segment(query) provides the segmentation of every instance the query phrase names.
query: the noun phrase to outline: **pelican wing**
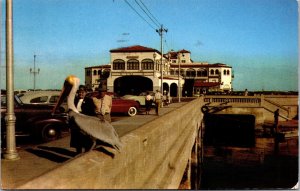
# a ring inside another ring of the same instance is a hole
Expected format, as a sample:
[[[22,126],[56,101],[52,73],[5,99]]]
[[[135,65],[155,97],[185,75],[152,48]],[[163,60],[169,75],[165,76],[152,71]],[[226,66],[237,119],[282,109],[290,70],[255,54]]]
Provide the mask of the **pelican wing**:
[[[79,128],[89,135],[93,137],[111,145],[116,149],[119,151],[122,146],[122,144],[117,133],[116,132],[114,128],[110,123],[106,121],[102,121],[98,118],[93,116],[84,115],[84,114],[77,113],[71,110],[69,113],[69,117],[74,119],[75,123],[77,124]]]

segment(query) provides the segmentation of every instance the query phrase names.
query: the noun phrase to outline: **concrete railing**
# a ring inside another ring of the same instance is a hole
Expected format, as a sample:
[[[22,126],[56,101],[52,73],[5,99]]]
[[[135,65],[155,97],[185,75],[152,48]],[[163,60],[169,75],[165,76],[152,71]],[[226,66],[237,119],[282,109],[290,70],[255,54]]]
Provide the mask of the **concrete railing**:
[[[162,116],[121,137],[124,146],[120,153],[116,153],[113,157],[98,151],[93,151],[71,160],[45,174],[34,179],[19,187],[21,189],[35,188],[36,189],[129,189],[178,189],[185,170],[191,159],[192,150],[203,116],[200,109],[203,104],[203,98],[199,98],[195,100],[184,105],[184,106]]]
[[[232,105],[238,105],[242,104],[247,105],[251,104],[254,106],[260,106],[261,101],[261,97],[259,96],[223,96],[205,96],[204,101],[204,102],[209,103],[216,104],[225,103],[229,103]]]
[[[273,114],[276,109],[279,109],[279,112],[281,120],[286,120],[292,118],[298,114],[298,96],[290,95],[291,96],[284,95],[286,96],[274,95],[266,95],[244,96],[238,96],[216,95],[207,95],[204,97],[204,101],[207,105],[209,103],[210,106],[216,106],[221,104],[224,105],[228,105],[237,108],[264,108],[264,113],[265,119],[269,120],[273,120]]]

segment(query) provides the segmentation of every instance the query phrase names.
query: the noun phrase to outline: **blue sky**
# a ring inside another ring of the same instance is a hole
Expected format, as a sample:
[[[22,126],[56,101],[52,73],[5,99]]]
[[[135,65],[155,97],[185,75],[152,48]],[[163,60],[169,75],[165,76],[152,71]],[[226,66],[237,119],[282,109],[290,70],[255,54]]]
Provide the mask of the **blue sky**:
[[[274,90],[293,91],[298,90],[298,5],[297,0],[146,0],[141,0],[160,23],[168,30],[164,39],[164,51],[185,49],[191,51],[191,56],[194,61],[214,63],[221,62],[233,67],[235,76],[233,83],[234,90]],[[131,9],[125,0],[13,0],[15,89],[26,89],[33,88],[33,76],[30,72],[30,68],[33,68],[34,54],[36,54],[36,67],[41,70],[37,77],[36,88],[46,89],[51,88],[61,88],[65,77],[70,74],[76,74],[84,84],[84,67],[100,65],[109,63],[110,57],[108,50],[125,46],[140,45],[160,50],[160,37],[155,31],[158,27],[150,20],[138,6],[135,0],[127,0],[148,22],[146,22]],[[1,35],[1,88],[5,88],[5,1],[2,0]]]

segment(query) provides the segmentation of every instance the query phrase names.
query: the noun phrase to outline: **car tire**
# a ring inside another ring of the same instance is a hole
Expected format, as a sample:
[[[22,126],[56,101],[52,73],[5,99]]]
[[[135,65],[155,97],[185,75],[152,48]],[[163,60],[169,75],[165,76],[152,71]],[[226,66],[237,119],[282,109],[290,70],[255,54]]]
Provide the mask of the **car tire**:
[[[60,131],[58,130],[59,128],[57,124],[46,124],[46,125],[42,127],[41,132],[41,137],[43,142],[47,142],[52,141],[58,139],[61,135]]]
[[[137,109],[134,107],[130,107],[128,110],[128,115],[131,116],[135,116],[137,113]]]

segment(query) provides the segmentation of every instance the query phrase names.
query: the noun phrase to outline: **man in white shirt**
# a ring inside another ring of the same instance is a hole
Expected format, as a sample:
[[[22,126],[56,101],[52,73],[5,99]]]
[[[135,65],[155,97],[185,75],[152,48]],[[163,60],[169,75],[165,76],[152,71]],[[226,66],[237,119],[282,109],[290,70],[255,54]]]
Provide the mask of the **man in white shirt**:
[[[161,107],[163,95],[158,91],[160,90],[156,90],[155,97],[154,95],[155,100],[156,110],[156,115],[159,115],[159,108]]]
[[[107,89],[105,88],[100,88],[98,89],[99,93],[99,98],[95,98],[94,96],[93,100],[96,107],[96,114],[101,120],[105,120],[111,123],[111,116],[110,116],[112,105],[112,97],[108,95],[106,95],[107,91]]]

